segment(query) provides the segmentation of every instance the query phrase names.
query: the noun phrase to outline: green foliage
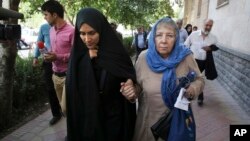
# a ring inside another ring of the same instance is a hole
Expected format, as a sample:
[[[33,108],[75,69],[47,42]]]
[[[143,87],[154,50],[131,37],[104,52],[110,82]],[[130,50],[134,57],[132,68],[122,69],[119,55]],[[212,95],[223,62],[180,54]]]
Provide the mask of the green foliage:
[[[135,54],[135,49],[133,48],[131,48],[132,40],[133,42],[133,37],[127,37],[123,38],[123,44],[127,51],[131,57]]]
[[[34,68],[32,65],[33,58],[31,57],[24,59],[23,59],[18,56],[17,55],[14,73],[13,93],[12,102],[12,112],[11,116],[8,120],[8,122],[5,122],[0,128],[0,138],[1,138],[11,131],[17,127],[17,125],[23,124],[27,119],[36,118],[34,117],[39,115],[38,114],[43,112],[48,109],[48,105],[44,104],[47,103],[48,99],[47,94],[46,96],[44,92],[45,88],[45,83],[43,82],[42,75],[43,72],[41,67]]]
[[[44,97],[44,83],[42,78],[42,74],[43,72],[41,67],[33,67],[32,64],[33,59],[34,58],[30,57],[26,59],[23,59],[18,56],[17,55],[15,69],[15,73],[13,91],[13,107],[15,108],[19,108],[23,105],[27,105],[27,103],[30,103],[38,101],[43,97]]]
[[[59,0],[59,2],[63,4],[66,12],[66,16],[71,23],[73,23],[77,12],[82,8],[87,7],[92,7],[100,10],[103,14],[107,16],[108,20],[112,20],[120,24],[134,28],[139,25],[143,25],[147,27],[158,19],[165,16],[174,16],[174,13],[169,1],[170,0],[73,0]],[[20,6],[20,12],[24,13],[26,18],[39,11],[40,7],[44,2],[44,0],[32,0],[32,2],[29,0],[22,0]]]

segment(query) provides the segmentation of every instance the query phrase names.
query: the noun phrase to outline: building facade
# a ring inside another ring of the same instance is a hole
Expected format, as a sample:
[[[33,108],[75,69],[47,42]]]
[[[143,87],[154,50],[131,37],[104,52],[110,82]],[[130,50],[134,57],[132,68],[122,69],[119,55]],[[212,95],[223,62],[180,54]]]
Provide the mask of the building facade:
[[[184,9],[184,25],[188,23],[198,26],[198,29],[201,29],[203,25],[203,21],[208,18],[210,18],[214,20],[213,28],[211,32],[217,36],[218,41],[218,45],[220,49],[214,53],[214,57],[219,77],[217,79],[238,102],[241,107],[248,113],[250,113],[250,37],[250,0],[185,0]]]

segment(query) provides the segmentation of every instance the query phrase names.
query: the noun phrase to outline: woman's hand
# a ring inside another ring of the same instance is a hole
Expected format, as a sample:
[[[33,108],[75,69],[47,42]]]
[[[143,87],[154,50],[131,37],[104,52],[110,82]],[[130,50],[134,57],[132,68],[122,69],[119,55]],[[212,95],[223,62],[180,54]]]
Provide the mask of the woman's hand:
[[[90,58],[94,58],[98,56],[97,55],[98,50],[96,49],[89,49],[89,52]]]
[[[195,95],[195,91],[193,87],[191,86],[190,86],[186,89],[185,96],[186,97],[191,100],[195,98],[196,96]]]
[[[125,98],[131,102],[135,102],[135,100],[137,97],[136,92],[136,88],[132,80],[130,79],[129,78],[126,82],[122,82],[121,85],[120,91]]]

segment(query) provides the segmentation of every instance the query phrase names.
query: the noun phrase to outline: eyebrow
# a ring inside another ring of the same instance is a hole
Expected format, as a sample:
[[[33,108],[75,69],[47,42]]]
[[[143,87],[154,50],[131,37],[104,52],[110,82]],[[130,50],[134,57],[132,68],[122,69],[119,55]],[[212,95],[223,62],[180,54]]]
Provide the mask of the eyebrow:
[[[168,32],[166,33],[159,31],[157,32],[156,31],[156,35],[158,33],[158,34],[160,33],[163,34],[161,33],[168,34],[174,34],[176,33]]]
[[[92,33],[96,33],[96,31],[94,30],[92,30],[88,32],[80,31],[78,32],[83,33],[89,34]]]

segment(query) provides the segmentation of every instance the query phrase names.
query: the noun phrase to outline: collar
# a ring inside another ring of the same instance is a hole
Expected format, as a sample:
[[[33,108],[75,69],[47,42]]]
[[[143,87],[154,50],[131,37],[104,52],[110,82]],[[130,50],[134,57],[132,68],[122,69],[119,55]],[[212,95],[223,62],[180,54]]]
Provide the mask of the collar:
[[[64,28],[67,24],[67,22],[65,22],[62,24],[58,26],[60,27],[54,26],[55,30],[60,30]]]

